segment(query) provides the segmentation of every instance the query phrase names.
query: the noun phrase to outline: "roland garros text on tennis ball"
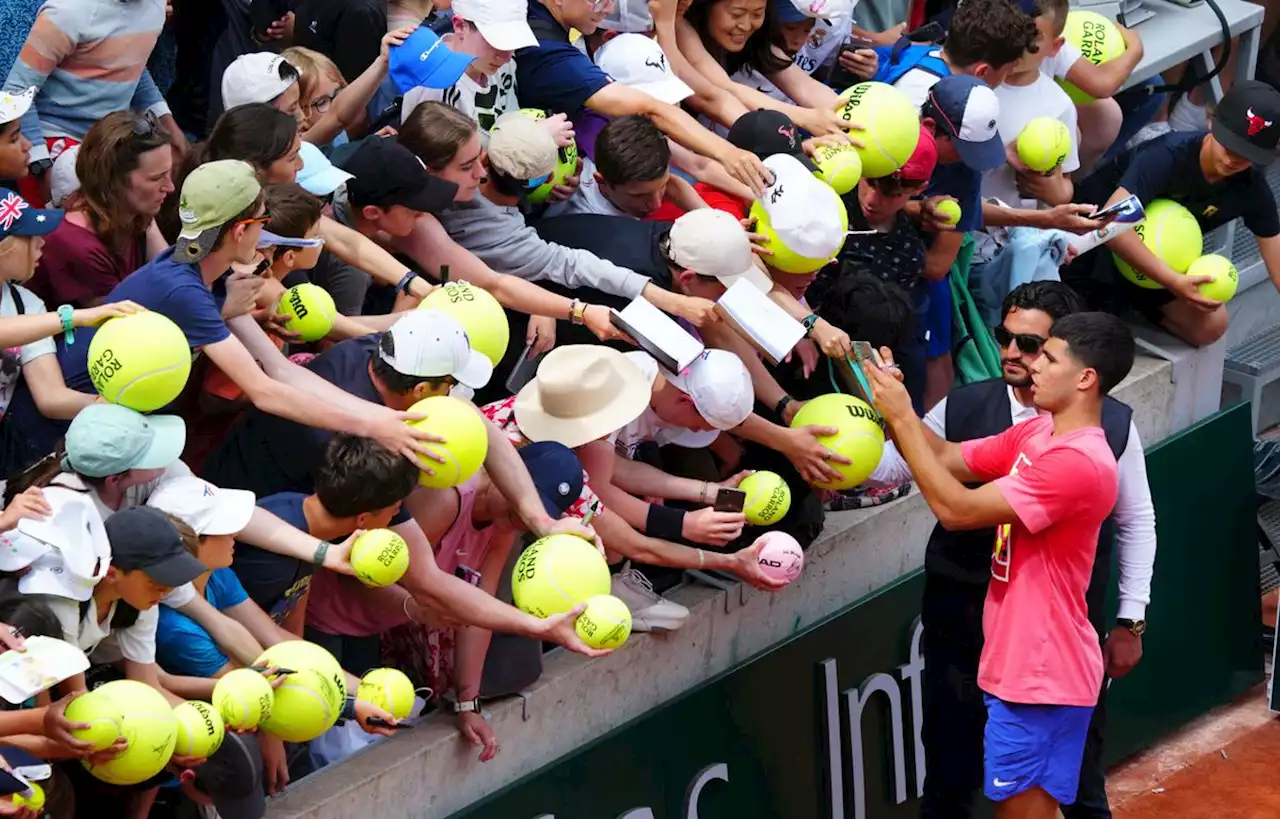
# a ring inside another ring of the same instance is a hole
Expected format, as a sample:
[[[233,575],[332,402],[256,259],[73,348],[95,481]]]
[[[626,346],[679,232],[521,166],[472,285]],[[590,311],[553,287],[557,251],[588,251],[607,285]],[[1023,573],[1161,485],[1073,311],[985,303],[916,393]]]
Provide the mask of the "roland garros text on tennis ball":
[[[1214,280],[1199,285],[1198,289],[1206,298],[1225,303],[1235,295],[1238,285],[1238,271],[1230,260],[1220,255],[1209,254],[1200,257],[1189,266],[1186,272],[1187,276],[1212,276]]]
[[[743,512],[748,522],[755,525],[769,525],[783,518],[789,510],[791,502],[791,492],[789,486],[777,473],[763,470],[754,472],[739,483],[738,488],[746,492],[746,497]]]
[[[768,532],[757,539],[756,543],[764,542],[757,556],[758,564],[762,572],[772,579],[790,583],[800,575],[804,562],[803,551],[795,538],[784,532]]]
[[[415,693],[411,680],[402,672],[393,668],[378,668],[369,671],[361,678],[356,695],[357,700],[368,702],[386,711],[398,720],[408,717],[414,705]]]
[[[510,336],[508,319],[503,307],[488,291],[464,281],[457,281],[447,283],[429,294],[419,305],[419,309],[434,309],[453,317],[463,328],[467,335],[471,348],[485,355],[495,367],[499,365],[507,350]]]
[[[632,618],[630,610],[623,601],[611,595],[606,594],[590,598],[586,603],[586,607],[576,620],[575,628],[579,636],[588,646],[598,649],[615,649],[624,644],[630,635],[632,627]]]
[[[557,164],[551,179],[528,194],[526,198],[530,203],[538,204],[545,202],[556,185],[563,184],[565,178],[576,174],[579,156],[576,142],[571,142],[568,146],[558,147]],[[545,119],[547,115],[542,109],[522,108],[518,112],[527,117],[537,120]]]
[[[110,319],[100,327],[89,342],[88,355],[88,373],[95,388],[104,399],[140,412],[151,412],[166,406],[176,399],[186,385],[190,373],[192,354],[185,334],[172,320],[157,312],[145,311]]]
[[[920,126],[918,109],[905,94],[888,84],[875,82],[865,82],[853,86],[841,93],[837,114],[845,120],[861,125],[865,130],[854,135],[864,146],[857,149],[862,161],[861,175],[870,179],[887,176],[900,168],[910,159],[918,143]]]
[[[337,685],[331,677],[320,670],[290,668],[294,673],[284,675],[284,680],[274,687],[274,699],[269,716],[260,724],[260,729],[287,742],[300,743],[317,738],[336,723],[345,705],[345,684]]]
[[[1146,206],[1144,219],[1134,227],[1134,231],[1141,239],[1146,248],[1166,263],[1177,273],[1186,273],[1191,264],[1202,255],[1203,247],[1202,231],[1195,217],[1182,205],[1167,199],[1154,199]],[[1117,255],[1113,254],[1116,267],[1125,278],[1140,287],[1148,289],[1161,289],[1161,285],[1137,271]]]
[[[365,532],[357,537],[351,548],[350,562],[355,575],[361,582],[370,587],[385,587],[397,583],[405,573],[409,565],[409,548],[405,540],[398,534],[388,529],[373,529]]]
[[[833,461],[827,462],[843,476],[838,481],[815,483],[817,487],[827,489],[846,489],[859,485],[869,476],[879,462],[884,446],[883,421],[877,412],[859,398],[834,392],[811,400],[796,413],[791,423],[792,428],[816,426],[838,429],[835,434],[818,437],[818,441],[833,452],[850,459],[852,464],[844,464]]]
[[[180,756],[207,759],[221,747],[225,736],[225,725],[220,715],[209,702],[189,701],[180,704],[173,709],[177,725],[177,738],[174,753]]]
[[[837,194],[845,195],[856,187],[862,176],[862,160],[855,147],[849,144],[819,145],[814,151],[812,158],[819,170],[819,177],[834,189]]]
[[[159,691],[146,684],[131,680],[117,680],[105,684],[93,691],[110,699],[122,711],[121,734],[128,742],[126,750],[108,762],[96,765],[82,759],[82,764],[95,777],[110,784],[131,785],[146,781],[165,768],[173,754],[177,738],[177,721],[167,700]]]
[[[425,419],[407,422],[412,426],[444,439],[443,443],[420,441],[423,447],[442,456],[443,462],[419,456],[424,469],[419,476],[420,485],[430,488],[451,488],[464,483],[472,477],[484,462],[487,455],[488,435],[485,425],[478,411],[468,403],[448,396],[434,396],[418,402],[408,409],[408,413],[425,415]],[[429,474],[425,469],[430,469],[435,474]]]
[[[962,210],[959,204],[953,199],[944,199],[935,204],[935,210],[939,217],[945,220],[947,224],[958,224],[962,215]]]
[[[109,697],[94,690],[81,695],[73,700],[64,711],[67,721],[88,724],[90,728],[71,732],[76,739],[91,743],[95,751],[104,749],[113,744],[120,735],[123,719],[123,713],[119,706]]]
[[[257,728],[271,714],[273,699],[271,683],[260,672],[247,668],[230,671],[218,680],[213,691],[212,702],[227,726],[237,730],[247,731]]]
[[[539,539],[524,550],[514,567],[512,579],[512,591],[515,605],[525,612],[541,618],[569,611],[593,597],[610,593],[611,579],[606,561],[592,542],[568,534],[554,534]]]
[[[1018,157],[1028,170],[1040,173],[1049,173],[1063,164],[1070,153],[1072,145],[1072,136],[1066,124],[1053,117],[1041,116],[1031,119],[1017,137],[1016,146]]]
[[[12,795],[12,804],[19,808],[24,807],[29,809],[38,813],[42,813],[46,802],[46,796],[44,791],[39,784],[30,781],[27,785],[31,792],[29,796],[18,793]]]
[[[1063,33],[1065,40],[1078,48],[1084,57],[1096,65],[1111,61],[1127,50],[1127,44],[1121,32],[1111,20],[1096,12],[1080,10],[1073,10],[1068,13]],[[1072,83],[1061,79],[1057,81],[1075,104],[1084,104],[1095,102],[1094,98],[1084,92]]]
[[[767,212],[758,199],[750,207],[748,218],[755,221],[754,232],[765,237],[765,246],[773,255],[765,257],[766,264],[771,268],[782,272],[803,275],[819,270],[831,262],[831,257],[814,258],[802,256],[785,245],[778,235]],[[848,231],[848,215],[843,200],[836,198],[834,207],[838,208],[838,217],[840,221],[840,235],[842,236]],[[840,248],[836,246],[831,255],[833,258]]]
[[[304,342],[313,342],[325,338],[331,330],[337,313],[333,298],[326,290],[312,283],[305,283],[294,286],[285,292],[277,309],[278,314],[289,317],[284,328],[298,334]]]

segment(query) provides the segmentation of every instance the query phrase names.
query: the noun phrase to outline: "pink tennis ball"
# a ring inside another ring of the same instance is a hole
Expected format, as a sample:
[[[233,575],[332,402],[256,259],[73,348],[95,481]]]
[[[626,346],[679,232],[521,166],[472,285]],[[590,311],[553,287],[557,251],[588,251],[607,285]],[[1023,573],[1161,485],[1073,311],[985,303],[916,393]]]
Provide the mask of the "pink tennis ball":
[[[803,552],[797,541],[788,534],[778,531],[765,533],[756,541],[765,543],[758,553],[758,562],[763,573],[772,579],[789,583],[795,580],[801,573],[804,561]]]

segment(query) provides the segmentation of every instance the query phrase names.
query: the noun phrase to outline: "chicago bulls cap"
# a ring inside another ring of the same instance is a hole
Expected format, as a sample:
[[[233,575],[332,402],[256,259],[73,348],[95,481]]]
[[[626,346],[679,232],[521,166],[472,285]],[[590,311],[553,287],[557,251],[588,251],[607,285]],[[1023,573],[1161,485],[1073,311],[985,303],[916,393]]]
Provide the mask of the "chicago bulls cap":
[[[736,147],[753,153],[762,159],[777,154],[791,155],[810,172],[816,172],[818,168],[803,150],[801,132],[786,114],[765,109],[757,109],[741,116],[734,123],[727,135],[727,140]]]
[[[1246,159],[1255,166],[1268,166],[1275,160],[1277,146],[1280,142],[1280,92],[1265,83],[1258,81],[1246,81],[1237,83],[1225,95],[1215,111],[1211,127],[1212,136],[1227,150]]]

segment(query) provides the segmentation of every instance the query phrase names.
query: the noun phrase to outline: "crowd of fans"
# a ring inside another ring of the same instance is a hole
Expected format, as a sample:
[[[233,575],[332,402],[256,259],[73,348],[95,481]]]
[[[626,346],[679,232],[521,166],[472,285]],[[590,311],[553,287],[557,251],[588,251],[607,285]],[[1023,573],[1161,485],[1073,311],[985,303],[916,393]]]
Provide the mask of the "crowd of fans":
[[[302,637],[329,649],[351,675],[392,665],[432,692],[485,762],[501,750],[480,701],[518,691],[538,677],[545,643],[592,655],[566,614],[541,621],[509,605],[509,564],[522,539],[563,532],[598,541],[614,569],[611,591],[631,608],[635,631],[680,629],[690,612],[664,595],[691,570],[724,573],[771,592],[782,588],[757,565],[761,529],[711,503],[753,470],[776,471],[792,489],[791,511],[771,526],[810,546],[830,511],[882,504],[909,492],[911,469],[893,446],[864,486],[823,491],[845,460],[818,441],[828,429],[790,425],[808,400],[838,388],[831,371],[860,341],[892,352],[916,411],[936,437],[957,441],[997,432],[956,409],[982,403],[954,383],[995,383],[1004,427],[1035,417],[1029,378],[1056,321],[1088,309],[1139,314],[1197,346],[1222,337],[1229,315],[1131,234],[1077,256],[1068,240],[1103,226],[1091,214],[1130,195],[1181,201],[1207,231],[1241,217],[1273,278],[1280,282],[1280,220],[1263,172],[1280,140],[1280,93],[1260,82],[1237,82],[1214,112],[1150,125],[1162,98],[1122,90],[1144,53],[1138,33],[1124,29],[1125,53],[1099,66],[1063,39],[1068,0],[963,0],[939,37],[908,46],[903,25],[880,33],[854,25],[854,0],[243,0],[219,4],[154,0],[45,0],[0,92],[0,478],[6,481],[0,543],[21,544],[17,523],[76,507],[101,524],[99,541],[65,547],[108,550],[111,568],[84,589],[60,580],[59,556],[0,555],[0,640],[58,636],[92,655],[92,669],[32,703],[5,741],[58,764],[48,809],[54,816],[133,816],[194,801],[229,819],[262,817],[267,795],[391,731],[389,714],[366,705],[310,748],[245,733],[209,760],[176,758],[170,773],[133,789],[103,784],[74,762],[91,753],[68,733],[65,706],[85,686],[122,676],[155,686],[172,702],[209,696],[215,680],[279,642]],[[782,154],[813,171],[815,150],[870,139],[864,123],[838,115],[843,88],[870,78],[897,86],[920,111],[919,143],[894,174],[861,180],[843,199],[850,233],[826,266],[805,276],[777,271],[749,210],[777,181],[766,160]],[[144,309],[165,314],[186,334],[194,361],[188,388],[172,406],[148,416],[99,400],[90,378],[89,341],[103,321]],[[1102,423],[1118,463],[1121,622],[1142,622],[1156,543],[1137,430],[1105,410]],[[980,779],[982,703],[937,676],[927,700],[926,735],[932,804],[963,803]],[[455,490],[416,485],[424,434],[404,422],[416,401],[448,393],[474,402],[489,431],[484,469]],[[976,674],[990,540],[935,583],[926,614],[930,673]],[[768,362],[715,308],[726,289],[747,281],[807,331],[783,362]],[[504,306],[512,340],[503,356],[486,357],[452,315],[416,306],[445,280],[471,282]],[[643,297],[706,346],[686,370],[671,373],[616,329],[610,312]],[[352,579],[348,556],[355,532],[391,527],[411,546],[411,568],[398,585],[374,590]],[[286,288],[309,281],[331,294],[338,314],[326,339],[304,344],[275,311]],[[1030,173],[1008,145],[1040,115],[1068,124],[1073,149],[1052,173]],[[1094,620],[1115,676],[1137,662],[1133,644]],[[1001,348],[993,371],[957,351],[977,333]],[[1080,800],[1102,799],[1100,759],[1086,755]],[[1163,288],[1142,290],[1117,275],[1113,252]],[[1071,82],[1093,101],[1075,104],[1056,80]],[[958,224],[938,209],[948,199],[961,206]]]

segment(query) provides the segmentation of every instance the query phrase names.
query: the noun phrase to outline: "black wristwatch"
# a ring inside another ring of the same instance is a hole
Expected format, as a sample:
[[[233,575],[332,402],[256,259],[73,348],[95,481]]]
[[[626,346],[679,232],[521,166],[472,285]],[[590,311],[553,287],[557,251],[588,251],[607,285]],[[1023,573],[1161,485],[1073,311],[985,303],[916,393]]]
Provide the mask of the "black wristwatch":
[[[30,175],[37,177],[41,177],[50,170],[53,164],[53,160],[48,158],[38,160],[34,161],[29,164],[28,168]]]
[[[396,286],[397,291],[405,295],[409,295],[410,286],[414,280],[419,278],[418,273],[409,270],[402,278]]]
[[[1145,620],[1135,620],[1124,618],[1118,618],[1116,622],[1118,626],[1127,630],[1135,636],[1140,637],[1146,632],[1147,624]]]

